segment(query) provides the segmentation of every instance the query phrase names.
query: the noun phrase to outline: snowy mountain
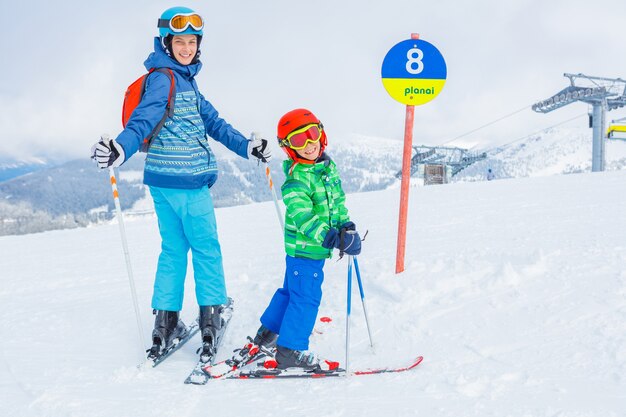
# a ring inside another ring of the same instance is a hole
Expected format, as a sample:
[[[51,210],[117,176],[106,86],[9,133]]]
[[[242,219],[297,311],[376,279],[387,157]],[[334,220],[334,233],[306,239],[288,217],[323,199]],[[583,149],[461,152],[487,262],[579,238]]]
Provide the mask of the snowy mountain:
[[[6,181],[13,178],[33,172],[48,168],[55,163],[42,158],[16,159],[12,159],[0,158],[0,182]]]
[[[0,183],[0,235],[29,233],[50,230],[85,226],[92,223],[112,218],[113,204],[107,172],[98,170],[92,161],[86,158],[68,162],[55,167],[35,172]],[[213,147],[218,159],[219,169],[219,179],[211,189],[216,207],[223,207],[270,200],[272,196],[269,189],[264,167],[254,162],[238,157],[218,144]],[[393,166],[401,157],[394,155],[396,141],[378,140],[388,144],[377,148],[377,152],[364,153],[355,151],[351,146],[339,147],[330,153],[342,168],[344,189],[348,192],[364,191],[384,188],[394,181]],[[119,183],[122,209],[145,212],[152,210],[152,204],[142,183],[144,155],[137,154],[119,169]],[[274,151],[276,156],[270,164],[272,179],[279,187],[284,180],[281,163],[284,156],[277,146]]]
[[[140,348],[118,228],[114,222],[84,228],[29,235],[0,237],[0,330],[0,400],[3,416],[144,417],[264,416],[285,417],[337,416],[538,417],[623,417],[626,402],[626,216],[614,214],[626,212],[626,171],[460,183],[411,189],[405,273],[394,275],[399,190],[348,194],[348,207],[360,230],[369,230],[359,261],[376,349],[371,352],[357,290],[352,297],[350,368],[402,364],[419,353],[426,357],[421,365],[408,373],[321,380],[212,381],[202,388],[182,384],[195,361],[199,338],[189,343],[156,369],[136,369]],[[258,328],[258,318],[284,274],[284,255],[280,228],[271,202],[216,209],[230,297],[235,298],[235,313],[219,356],[225,358]],[[330,324],[318,323],[310,348],[327,359],[345,360],[346,260],[326,262],[324,296],[319,315],[333,318]],[[155,217],[127,218],[126,227],[145,339],[149,338],[153,320],[149,303],[160,244]],[[182,317],[189,323],[197,315],[192,276],[188,278]]]
[[[98,172],[89,159],[72,161],[50,168],[25,175],[0,183],[0,235],[9,234],[19,234],[84,226],[100,219],[110,217],[107,213],[112,209],[111,190],[106,172]],[[144,196],[143,186],[138,181],[126,181],[122,179],[119,184],[120,192],[127,196],[130,201],[134,201]],[[128,164],[131,169],[134,165]]]
[[[0,183],[0,235],[28,233],[63,228],[79,227],[113,217],[113,206],[107,172],[98,172],[92,161],[84,158]],[[553,129],[536,136],[488,151],[488,158],[467,168],[450,181],[485,181],[488,167],[493,170],[497,179],[588,172],[591,168],[591,138],[589,129]],[[347,138],[339,138],[330,142],[327,151],[337,163],[342,176],[343,187],[347,193],[380,190],[397,184],[396,174],[401,169],[402,141],[357,135]],[[268,187],[264,167],[235,155],[216,142],[213,148],[218,159],[220,176],[211,191],[217,208],[271,200],[272,196]],[[119,180],[122,209],[143,213],[152,210],[152,204],[142,184],[143,155],[135,155],[120,169]],[[606,146],[607,170],[618,170],[626,167],[626,142],[608,142]],[[270,165],[274,183],[279,187],[284,180],[281,164],[284,154],[276,145],[273,150],[275,156]]]
[[[590,129],[556,128],[548,130],[541,134],[501,147],[489,150],[487,159],[476,163],[463,171],[456,176],[456,181],[477,180],[485,180],[488,167],[492,169],[497,178],[511,178],[530,177],[587,172],[591,172],[592,138]],[[626,168],[626,142],[617,140],[605,141],[606,171],[618,170]]]

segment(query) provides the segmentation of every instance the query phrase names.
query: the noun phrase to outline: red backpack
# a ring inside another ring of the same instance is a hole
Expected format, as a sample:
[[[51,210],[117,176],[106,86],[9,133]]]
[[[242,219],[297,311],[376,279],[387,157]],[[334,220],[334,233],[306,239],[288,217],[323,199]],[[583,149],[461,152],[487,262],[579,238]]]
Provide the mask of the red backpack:
[[[172,117],[174,113],[175,91],[175,79],[172,71],[167,68],[151,68],[148,73],[135,80],[127,89],[125,93],[122,112],[122,125],[125,128],[131,116],[135,109],[139,104],[145,92],[147,78],[152,72],[157,71],[165,74],[170,78],[171,84],[165,113],[158,124],[152,131],[143,141],[139,149],[140,152],[147,152],[150,145],[154,137],[158,135],[168,117]]]

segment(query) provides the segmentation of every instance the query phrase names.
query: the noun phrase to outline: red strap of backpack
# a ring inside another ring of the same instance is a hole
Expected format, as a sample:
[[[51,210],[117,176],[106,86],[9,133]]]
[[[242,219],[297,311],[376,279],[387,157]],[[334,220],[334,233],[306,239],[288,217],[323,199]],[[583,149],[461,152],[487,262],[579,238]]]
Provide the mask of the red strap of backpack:
[[[153,138],[158,135],[164,124],[167,119],[173,117],[174,113],[175,91],[175,78],[171,69],[167,68],[150,68],[149,74],[156,71],[166,74],[170,79],[170,88],[165,113],[157,125],[148,137],[146,137],[140,147],[140,151],[147,152]],[[145,84],[142,89],[145,93]],[[145,83],[148,77],[145,77],[144,82]]]

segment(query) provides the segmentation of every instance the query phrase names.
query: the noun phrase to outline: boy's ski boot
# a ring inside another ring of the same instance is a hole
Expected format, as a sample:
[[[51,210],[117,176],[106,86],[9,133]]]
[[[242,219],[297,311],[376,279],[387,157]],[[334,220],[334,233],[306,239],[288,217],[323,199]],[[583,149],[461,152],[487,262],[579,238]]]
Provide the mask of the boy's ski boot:
[[[226,361],[228,364],[235,367],[243,366],[257,358],[259,359],[263,357],[273,360],[275,352],[278,335],[261,324],[254,338],[248,337],[248,342],[241,348],[234,351],[235,353],[231,359]]]
[[[223,325],[221,314],[223,310],[223,305],[213,305],[211,306],[200,306],[200,313],[199,322],[202,341],[202,346],[198,351],[200,354],[200,360],[205,363],[209,363],[215,355],[217,350],[217,345],[218,335]]]
[[[258,330],[254,338],[248,337],[248,342],[241,348],[235,349],[232,357],[214,365],[203,368],[205,372],[213,378],[220,378],[237,370],[238,369],[263,358],[274,367],[275,363],[274,357],[278,335],[262,325]]]
[[[267,328],[265,326],[261,325],[258,330],[252,342],[256,345],[263,348],[268,351],[273,351],[275,348],[278,335]]]
[[[320,373],[318,374],[332,372],[338,369],[340,363],[326,360],[320,360],[314,353],[307,351],[300,351],[287,348],[279,345],[277,346],[275,358],[276,362],[276,369],[279,370],[302,371],[308,373]]]
[[[153,345],[148,351],[148,359],[155,360],[174,346],[187,335],[188,330],[185,324],[180,320],[178,311],[154,310],[152,313],[156,315],[154,329],[152,333],[152,339]]]

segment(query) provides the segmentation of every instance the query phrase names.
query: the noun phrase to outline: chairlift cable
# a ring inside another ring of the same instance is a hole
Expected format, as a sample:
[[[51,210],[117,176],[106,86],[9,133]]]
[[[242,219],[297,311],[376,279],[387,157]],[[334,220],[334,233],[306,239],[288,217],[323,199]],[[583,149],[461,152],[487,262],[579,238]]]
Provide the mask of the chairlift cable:
[[[585,113],[574,117],[558,123],[544,128],[519,138],[507,143],[500,145],[496,147],[485,150],[484,152],[489,153],[494,149],[499,151],[492,154],[492,155],[496,155],[504,150],[503,148],[514,143],[545,131],[552,128],[557,127],[572,121],[588,115],[589,114]]]
[[[513,112],[488,123],[460,135],[441,144],[438,146],[442,146],[475,132],[503,120],[514,115],[531,107],[530,105],[527,105]]]

